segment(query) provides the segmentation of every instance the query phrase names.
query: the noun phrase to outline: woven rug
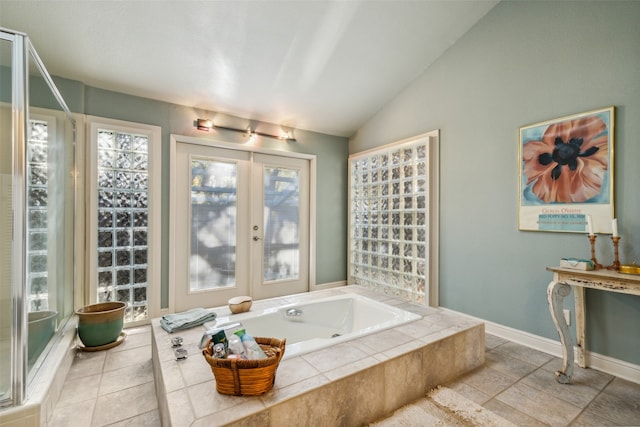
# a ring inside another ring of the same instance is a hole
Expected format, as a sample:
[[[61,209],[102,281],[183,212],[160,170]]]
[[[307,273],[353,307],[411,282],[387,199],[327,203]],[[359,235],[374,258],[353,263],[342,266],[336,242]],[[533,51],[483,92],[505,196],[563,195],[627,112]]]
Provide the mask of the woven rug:
[[[459,426],[466,427],[516,427],[512,423],[446,387],[438,387],[428,393],[427,396],[413,403],[400,408],[389,417],[368,425],[372,427],[403,427],[426,426],[443,427],[448,426],[455,427]]]

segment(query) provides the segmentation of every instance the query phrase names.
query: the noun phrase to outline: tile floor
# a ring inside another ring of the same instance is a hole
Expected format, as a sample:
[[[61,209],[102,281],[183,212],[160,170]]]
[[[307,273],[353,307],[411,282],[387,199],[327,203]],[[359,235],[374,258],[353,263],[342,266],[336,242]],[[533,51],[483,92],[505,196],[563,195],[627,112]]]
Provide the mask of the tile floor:
[[[595,370],[576,368],[573,384],[561,385],[555,381],[553,372],[561,366],[561,359],[488,334],[486,338],[486,365],[447,385],[457,392],[516,424],[523,426],[640,426],[640,385]],[[69,372],[60,398],[48,427],[127,426],[161,426],[155,392],[151,361],[151,326],[127,329],[128,337],[119,347],[96,353],[79,352]]]

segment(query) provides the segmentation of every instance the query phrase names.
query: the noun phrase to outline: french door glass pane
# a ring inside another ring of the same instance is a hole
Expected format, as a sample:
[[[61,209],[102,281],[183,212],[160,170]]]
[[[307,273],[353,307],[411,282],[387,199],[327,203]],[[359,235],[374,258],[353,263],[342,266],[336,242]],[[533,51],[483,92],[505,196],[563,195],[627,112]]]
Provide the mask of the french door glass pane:
[[[300,235],[298,214],[299,210],[299,171],[295,169],[290,169],[279,167],[265,167],[263,175],[264,189],[264,281],[274,280],[295,279],[299,277],[300,243],[299,239]]]
[[[237,167],[235,163],[211,160],[193,159],[191,163],[191,206],[190,233],[191,243],[190,266],[190,290],[195,291],[235,286],[237,207]]]
[[[98,130],[98,178],[98,210],[97,214],[98,224],[98,302],[113,301],[125,302],[128,304],[125,315],[125,322],[143,320],[148,318],[147,281],[148,252],[148,136],[105,130]]]

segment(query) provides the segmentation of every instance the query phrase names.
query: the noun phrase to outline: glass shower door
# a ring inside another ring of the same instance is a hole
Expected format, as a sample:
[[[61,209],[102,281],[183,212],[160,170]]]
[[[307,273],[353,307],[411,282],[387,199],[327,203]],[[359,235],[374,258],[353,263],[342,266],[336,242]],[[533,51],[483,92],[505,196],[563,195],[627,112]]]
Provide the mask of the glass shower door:
[[[65,324],[73,312],[74,267],[75,151],[75,123],[67,107],[28,38],[22,34],[0,29],[0,406],[21,405],[35,385],[36,374],[42,370],[46,356],[58,340],[57,328]]]
[[[12,116],[11,112],[12,94],[12,41],[0,39],[0,407],[12,400],[11,386],[12,382],[11,326],[13,313],[11,303],[12,251],[12,234],[13,230],[12,215]],[[9,81],[8,85],[2,84]]]
[[[67,107],[61,99],[54,84],[34,50],[30,48],[28,60],[29,80],[28,89],[28,112],[24,153],[25,209],[25,224],[26,234],[24,239],[26,292],[25,297],[27,316],[27,366],[30,382],[41,365],[41,361],[52,347],[57,330],[73,313],[74,260],[75,176],[75,124]]]

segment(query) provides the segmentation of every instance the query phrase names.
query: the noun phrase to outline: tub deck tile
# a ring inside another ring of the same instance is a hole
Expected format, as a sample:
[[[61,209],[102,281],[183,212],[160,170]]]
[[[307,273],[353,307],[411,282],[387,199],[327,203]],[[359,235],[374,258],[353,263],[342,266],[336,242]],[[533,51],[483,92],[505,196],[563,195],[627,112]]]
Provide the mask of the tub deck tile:
[[[302,420],[321,419],[329,425],[360,425],[376,419],[423,394],[431,387],[452,380],[484,363],[484,325],[480,322],[434,308],[417,306],[356,286],[338,288],[254,302],[252,309],[256,311],[292,303],[300,303],[347,293],[355,293],[420,314],[423,318],[400,326],[378,332],[318,350],[282,360],[277,372],[274,387],[262,396],[244,397],[220,395],[215,389],[215,379],[198,346],[204,328],[195,328],[170,335],[161,328],[157,318],[152,321],[152,353],[160,413],[164,426],[252,426],[299,425]],[[170,338],[180,335],[190,355],[187,359],[176,362]],[[226,306],[214,309],[219,317],[231,316]]]

